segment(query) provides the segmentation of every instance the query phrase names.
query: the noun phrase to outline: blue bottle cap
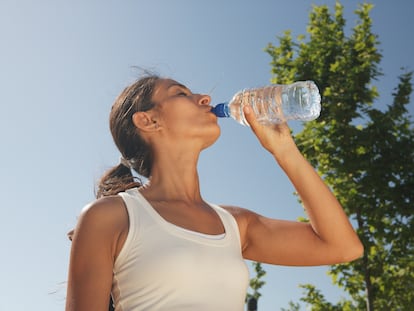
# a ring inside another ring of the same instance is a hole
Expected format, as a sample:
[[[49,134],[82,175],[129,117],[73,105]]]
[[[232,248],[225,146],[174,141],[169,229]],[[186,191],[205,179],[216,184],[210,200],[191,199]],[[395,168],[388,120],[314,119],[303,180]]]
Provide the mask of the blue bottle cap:
[[[212,112],[218,117],[230,117],[229,108],[228,110],[228,105],[225,103],[221,103],[212,108]]]

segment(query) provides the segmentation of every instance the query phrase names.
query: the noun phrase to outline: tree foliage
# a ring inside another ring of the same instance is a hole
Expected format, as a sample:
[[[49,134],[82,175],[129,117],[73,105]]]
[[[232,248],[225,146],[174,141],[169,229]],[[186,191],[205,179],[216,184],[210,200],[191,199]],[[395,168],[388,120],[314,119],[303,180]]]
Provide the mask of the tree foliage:
[[[256,276],[251,278],[249,282],[249,286],[253,291],[253,293],[247,293],[246,300],[247,302],[250,298],[254,298],[257,302],[258,301],[261,295],[260,291],[259,290],[265,285],[265,281],[262,278],[266,275],[266,271],[263,268],[261,263],[257,262],[252,262],[252,265],[255,271]]]
[[[393,101],[381,109],[375,108],[379,101],[379,95],[374,83],[381,75],[379,67],[382,56],[378,50],[378,37],[372,31],[372,21],[369,14],[373,6],[367,3],[361,4],[355,12],[359,20],[347,36],[345,30],[346,22],[343,16],[343,6],[337,1],[332,14],[327,6],[313,6],[307,30],[308,37],[303,35],[294,40],[290,31],[286,31],[278,40],[280,45],[269,44],[265,51],[271,56],[272,83],[285,84],[300,80],[314,80],[319,87],[322,97],[322,111],[319,119],[305,124],[303,130],[295,136],[299,148],[327,182],[352,220],[365,247],[363,258],[352,263],[332,266],[329,272],[335,284],[343,288],[350,298],[334,304],[326,301],[322,293],[312,285],[303,285],[305,293],[301,300],[312,306],[312,310],[412,310],[414,303],[414,128],[407,109],[412,91],[412,72],[403,70],[393,94]]]

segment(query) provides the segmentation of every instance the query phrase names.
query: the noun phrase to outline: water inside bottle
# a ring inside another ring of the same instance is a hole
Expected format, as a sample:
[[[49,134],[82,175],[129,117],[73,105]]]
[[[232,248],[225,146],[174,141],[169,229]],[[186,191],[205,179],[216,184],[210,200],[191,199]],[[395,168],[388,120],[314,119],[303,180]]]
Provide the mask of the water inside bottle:
[[[250,92],[250,101],[249,103],[252,107],[256,115],[259,122],[265,125],[267,125],[284,122],[285,120],[280,100],[281,96],[281,88],[277,86],[270,86],[255,90]]]
[[[243,109],[244,105],[246,104],[245,99],[246,99],[245,95],[246,91],[244,90],[235,94],[232,100],[231,101],[232,105],[229,106],[230,110],[230,113],[236,121],[243,125],[249,126],[248,125],[248,123],[244,116]]]
[[[295,83],[284,88],[281,95],[282,99],[282,110],[288,115],[290,120],[297,120],[308,121],[313,120],[319,116],[320,112],[320,95],[318,89],[315,84],[311,81],[304,81]]]
[[[291,120],[297,120],[308,121],[316,119],[319,115],[321,107],[320,102],[321,98],[317,87],[313,81],[302,81],[287,85],[271,85],[266,87],[254,89],[249,89],[241,91],[235,94],[229,105],[230,115],[238,122],[248,127],[248,123],[244,116],[243,109],[244,105],[249,105],[253,110],[259,122],[266,125],[281,123]]]

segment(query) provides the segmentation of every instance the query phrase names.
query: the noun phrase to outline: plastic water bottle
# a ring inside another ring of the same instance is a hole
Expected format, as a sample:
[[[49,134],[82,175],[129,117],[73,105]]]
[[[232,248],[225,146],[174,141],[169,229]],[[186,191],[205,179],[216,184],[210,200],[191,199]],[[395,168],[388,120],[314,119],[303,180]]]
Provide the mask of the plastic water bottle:
[[[250,105],[259,122],[266,125],[282,123],[291,120],[311,121],[315,119],[319,116],[321,108],[321,97],[318,89],[316,85],[313,81],[299,81],[294,83],[286,85],[282,85],[276,84],[260,88],[242,90],[235,94],[230,102],[221,103],[215,106],[212,111],[219,117],[231,117],[241,124],[248,126],[248,123],[244,117],[243,106]]]

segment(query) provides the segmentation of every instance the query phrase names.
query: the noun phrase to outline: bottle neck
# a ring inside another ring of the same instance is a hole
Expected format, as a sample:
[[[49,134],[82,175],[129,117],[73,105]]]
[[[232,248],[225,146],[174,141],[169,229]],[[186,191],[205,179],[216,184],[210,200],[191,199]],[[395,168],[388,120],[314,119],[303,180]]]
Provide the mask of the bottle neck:
[[[218,117],[230,117],[229,104],[228,102],[223,102],[225,103],[220,103],[215,106],[212,110],[213,113]]]

